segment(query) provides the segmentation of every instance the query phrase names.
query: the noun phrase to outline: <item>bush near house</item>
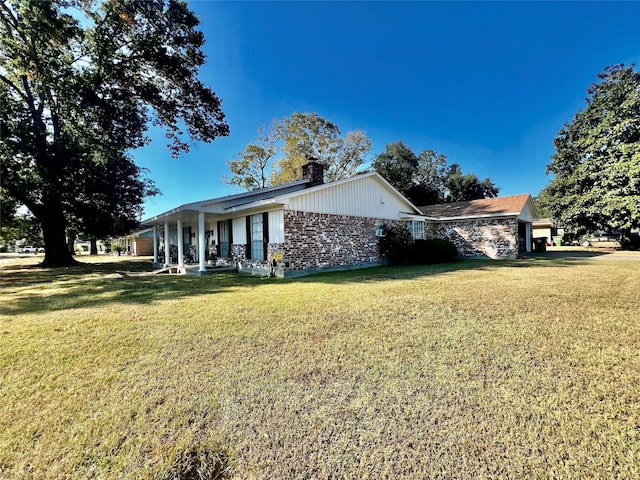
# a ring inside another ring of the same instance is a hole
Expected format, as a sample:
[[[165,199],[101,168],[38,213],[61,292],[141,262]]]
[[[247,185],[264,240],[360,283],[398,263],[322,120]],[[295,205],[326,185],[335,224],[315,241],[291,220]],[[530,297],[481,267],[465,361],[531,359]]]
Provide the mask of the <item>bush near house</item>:
[[[413,247],[413,263],[421,264],[432,263],[441,263],[450,262],[454,260],[459,256],[455,245],[451,241],[440,239],[428,239],[426,240],[416,240]]]
[[[379,251],[381,256],[393,264],[399,264],[410,263],[414,241],[412,236],[408,229],[401,223],[396,225],[387,225],[385,228],[385,235],[379,238]]]
[[[379,243],[380,253],[382,257],[388,260],[393,264],[416,264],[439,263],[450,262],[457,258],[458,254],[456,247],[451,241],[440,239],[414,240],[410,232],[403,224],[386,227],[385,237],[380,237]]]

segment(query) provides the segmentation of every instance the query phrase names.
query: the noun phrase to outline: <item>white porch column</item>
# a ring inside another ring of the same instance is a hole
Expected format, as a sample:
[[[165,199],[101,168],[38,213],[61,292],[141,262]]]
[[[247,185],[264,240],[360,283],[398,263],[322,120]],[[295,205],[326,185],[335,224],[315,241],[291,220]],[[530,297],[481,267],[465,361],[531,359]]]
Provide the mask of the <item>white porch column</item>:
[[[167,266],[170,264],[170,252],[169,229],[169,222],[165,220],[164,225],[164,250],[165,260],[164,265]]]
[[[158,264],[158,229],[157,225],[153,225],[153,260],[154,264]]]
[[[184,251],[183,234],[182,235],[183,228],[181,220],[177,220],[177,232],[178,238],[177,236],[178,244],[178,266],[183,268],[184,264],[183,255]]]
[[[198,212],[198,246],[197,246],[199,261],[199,271],[206,271],[205,260],[205,251],[206,247],[205,242],[205,216],[204,212]]]

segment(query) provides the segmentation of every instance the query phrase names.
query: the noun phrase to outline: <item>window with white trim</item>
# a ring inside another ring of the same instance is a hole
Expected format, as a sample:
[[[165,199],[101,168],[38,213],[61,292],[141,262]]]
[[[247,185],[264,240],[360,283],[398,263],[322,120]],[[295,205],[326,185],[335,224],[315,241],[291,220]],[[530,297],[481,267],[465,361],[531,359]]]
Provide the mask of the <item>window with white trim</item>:
[[[250,258],[256,260],[264,260],[264,242],[263,219],[263,214],[257,214],[255,215],[251,215],[250,220],[250,241],[251,249]]]
[[[422,240],[425,238],[424,227],[424,221],[418,220],[412,220],[410,221],[406,221],[405,224],[406,228],[410,231],[414,240]]]

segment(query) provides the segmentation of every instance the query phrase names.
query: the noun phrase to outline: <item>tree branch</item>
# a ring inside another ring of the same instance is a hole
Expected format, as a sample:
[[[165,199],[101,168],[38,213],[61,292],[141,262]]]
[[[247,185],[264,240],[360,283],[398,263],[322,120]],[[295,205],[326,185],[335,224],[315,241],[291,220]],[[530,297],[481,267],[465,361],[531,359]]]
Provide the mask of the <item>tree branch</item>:
[[[19,89],[16,85],[7,78],[1,74],[0,75],[0,81],[1,81],[11,88],[26,102],[28,102],[28,99],[24,92]]]

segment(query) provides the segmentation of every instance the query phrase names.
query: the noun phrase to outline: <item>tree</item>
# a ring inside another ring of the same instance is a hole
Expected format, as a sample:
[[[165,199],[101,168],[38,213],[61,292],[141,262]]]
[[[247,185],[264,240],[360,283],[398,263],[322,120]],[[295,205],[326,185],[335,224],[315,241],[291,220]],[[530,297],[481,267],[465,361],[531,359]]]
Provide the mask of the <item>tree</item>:
[[[291,117],[286,117],[260,129],[258,139],[252,143],[234,159],[228,162],[232,176],[223,178],[225,183],[249,189],[262,188],[266,186],[282,184],[300,179],[301,166],[313,158],[324,166],[325,181],[333,181],[352,176],[363,163],[371,147],[371,143],[364,132],[360,130],[350,131],[344,138],[337,125],[315,113],[306,113],[294,112]]]
[[[22,214],[18,212],[18,204],[12,199],[5,194],[2,188],[0,188],[0,248],[12,249],[16,244],[16,242],[24,240],[25,244],[37,246],[43,246],[41,228],[30,213]]]
[[[277,152],[276,142],[273,123],[258,127],[258,139],[246,147],[245,151],[239,152],[237,157],[227,162],[232,174],[231,177],[223,176],[223,182],[227,184],[250,190],[264,188],[269,184],[268,179],[268,169]]]
[[[558,222],[577,231],[587,231],[615,229],[625,232],[640,226],[640,73],[635,71],[633,66],[616,65],[608,67],[598,75],[600,82],[591,84],[587,91],[586,108],[578,112],[570,123],[565,124],[554,141],[556,151],[546,170],[555,177],[541,194],[539,200]]]
[[[447,157],[432,150],[425,150],[417,156],[413,150],[402,142],[397,142],[386,146],[385,152],[381,153],[374,159],[373,168],[389,181],[398,190],[415,204],[424,205],[496,197],[500,189],[488,178],[480,181],[475,174],[463,174],[460,165],[455,163],[447,167]]]
[[[444,202],[445,198],[444,193],[446,189],[447,169],[447,157],[443,154],[439,154],[432,150],[428,149],[420,153],[418,157],[418,167],[413,176],[414,185],[408,195],[416,205],[430,205]]]
[[[147,130],[151,122],[165,129],[173,157],[189,150],[188,140],[209,142],[229,132],[217,96],[197,79],[198,69],[206,61],[201,49],[204,42],[203,34],[196,30],[198,20],[184,2],[156,0],[141,2],[130,0],[112,0],[99,4],[90,0],[41,1],[21,0],[0,0],[0,162],[1,186],[9,196],[27,207],[41,223],[46,250],[45,266],[71,265],[73,259],[65,244],[65,231],[73,222],[82,225],[85,232],[93,236],[104,235],[104,229],[118,231],[118,220],[127,223],[135,219],[144,196],[157,192],[127,152],[148,144]]]
[[[476,174],[463,174],[459,164],[455,163],[448,168],[445,182],[445,186],[447,191],[446,198],[446,202],[452,202],[467,201],[486,198],[493,198],[497,196],[499,192],[499,188],[494,184],[490,178],[480,181]]]
[[[414,151],[402,142],[397,142],[392,144],[387,145],[384,152],[376,156],[372,164],[373,169],[375,170],[386,179],[401,193],[410,198],[411,188],[415,185],[414,178],[418,170],[419,160]]]
[[[136,165],[130,157],[124,156],[118,161],[103,162],[93,165],[94,174],[86,176],[78,187],[79,192],[92,192],[83,202],[78,202],[73,211],[74,215],[68,219],[69,225],[74,231],[80,233],[82,237],[88,237],[91,244],[91,254],[97,254],[96,241],[126,234],[139,225],[139,219],[143,212],[141,199],[147,196],[154,195],[158,192],[153,183],[146,179],[141,179],[142,169]]]

